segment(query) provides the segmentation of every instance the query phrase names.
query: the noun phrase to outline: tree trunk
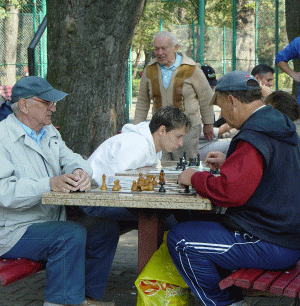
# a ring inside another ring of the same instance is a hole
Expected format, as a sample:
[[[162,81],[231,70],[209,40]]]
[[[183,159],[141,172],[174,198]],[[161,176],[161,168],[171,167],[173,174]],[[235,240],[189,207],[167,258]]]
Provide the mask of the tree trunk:
[[[300,13],[299,0],[286,0],[285,5],[286,3],[286,29],[289,42],[300,36]],[[298,94],[299,85],[298,83],[294,81],[293,86],[292,92],[297,98]],[[296,71],[300,71],[300,63],[299,59],[293,59],[294,69]]]
[[[64,0],[60,1],[52,0],[47,0],[48,34],[48,74],[47,78],[51,85],[69,94],[64,100],[58,103],[56,113],[54,117],[54,124],[59,126],[63,138],[68,146],[74,151],[83,155],[88,156],[105,140],[118,132],[127,120],[126,115],[125,96],[127,65],[130,47],[134,33],[134,29],[140,18],[147,0],[96,0]]]
[[[5,37],[4,44],[5,42],[4,55],[5,53],[4,64],[5,69],[4,71],[5,75],[4,76],[3,85],[9,86],[13,86],[16,81],[16,65],[17,43],[18,32],[19,14],[19,10],[16,6],[9,2],[6,6],[6,13],[8,14],[5,20]]]
[[[236,64],[237,70],[246,71],[250,72],[255,64],[255,13],[254,8],[249,6],[250,3],[253,3],[253,0],[237,0],[237,38],[236,43],[237,65]]]

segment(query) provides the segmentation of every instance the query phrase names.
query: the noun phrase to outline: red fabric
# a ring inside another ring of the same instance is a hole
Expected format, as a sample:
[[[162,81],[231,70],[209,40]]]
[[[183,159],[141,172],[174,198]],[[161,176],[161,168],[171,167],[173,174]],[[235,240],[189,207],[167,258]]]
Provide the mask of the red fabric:
[[[207,171],[197,172],[192,176],[191,181],[194,188],[198,194],[202,197],[210,199],[213,204],[224,207],[239,206],[244,205],[254,192],[260,182],[263,172],[263,157],[252,145],[244,141],[240,141],[237,146],[234,152],[228,157],[220,168],[220,176],[216,177]]]

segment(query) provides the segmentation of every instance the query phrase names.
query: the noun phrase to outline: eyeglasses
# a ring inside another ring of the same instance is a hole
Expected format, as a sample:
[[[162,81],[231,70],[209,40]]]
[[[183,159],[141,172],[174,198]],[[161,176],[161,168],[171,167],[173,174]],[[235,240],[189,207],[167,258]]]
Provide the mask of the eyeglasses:
[[[41,99],[40,98],[38,99],[34,97],[32,98],[30,98],[37,102],[43,103],[43,104],[47,105],[47,106],[49,110],[52,106],[56,106],[57,102],[52,102]]]

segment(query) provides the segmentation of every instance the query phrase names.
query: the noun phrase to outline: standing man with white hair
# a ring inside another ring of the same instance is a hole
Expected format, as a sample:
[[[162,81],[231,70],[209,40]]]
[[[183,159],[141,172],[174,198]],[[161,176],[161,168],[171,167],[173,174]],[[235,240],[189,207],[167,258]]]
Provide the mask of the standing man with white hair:
[[[178,52],[179,45],[174,34],[166,31],[162,31],[157,33],[153,40],[155,57],[147,66],[142,75],[138,98],[136,108],[134,122],[136,124],[146,120],[150,105],[152,99],[153,103],[153,113],[158,109],[168,105],[172,105],[181,109],[191,118],[192,126],[190,132],[185,135],[182,147],[171,153],[163,152],[163,160],[176,160],[183,156],[184,151],[187,158],[193,158],[197,156],[198,150],[198,142],[202,128],[200,123],[203,123],[203,134],[208,141],[214,139],[213,126],[214,119],[213,112],[213,107],[210,103],[213,93],[207,80],[204,74],[200,68],[193,60],[182,53]]]

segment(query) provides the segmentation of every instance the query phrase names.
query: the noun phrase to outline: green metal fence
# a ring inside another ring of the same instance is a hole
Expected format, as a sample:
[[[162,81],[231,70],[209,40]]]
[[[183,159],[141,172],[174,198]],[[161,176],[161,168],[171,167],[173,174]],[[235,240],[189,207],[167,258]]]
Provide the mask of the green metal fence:
[[[46,0],[29,0],[19,7],[17,12],[11,13],[6,10],[6,1],[0,0],[0,85],[13,85],[17,80],[23,76],[28,75],[28,64],[27,49],[34,35],[43,19],[46,14]],[[36,61],[35,65],[36,69],[36,75],[43,77],[46,77],[47,71],[47,34],[46,30],[35,50],[35,57]],[[8,54],[6,47],[7,42],[10,41],[11,36],[17,34],[17,41],[14,47],[10,48],[9,52],[12,54]],[[13,32],[7,30],[10,23],[15,15],[17,15],[17,22],[13,26]],[[12,56],[15,52],[15,59],[11,60]],[[11,67],[15,67],[13,71],[12,71]]]

